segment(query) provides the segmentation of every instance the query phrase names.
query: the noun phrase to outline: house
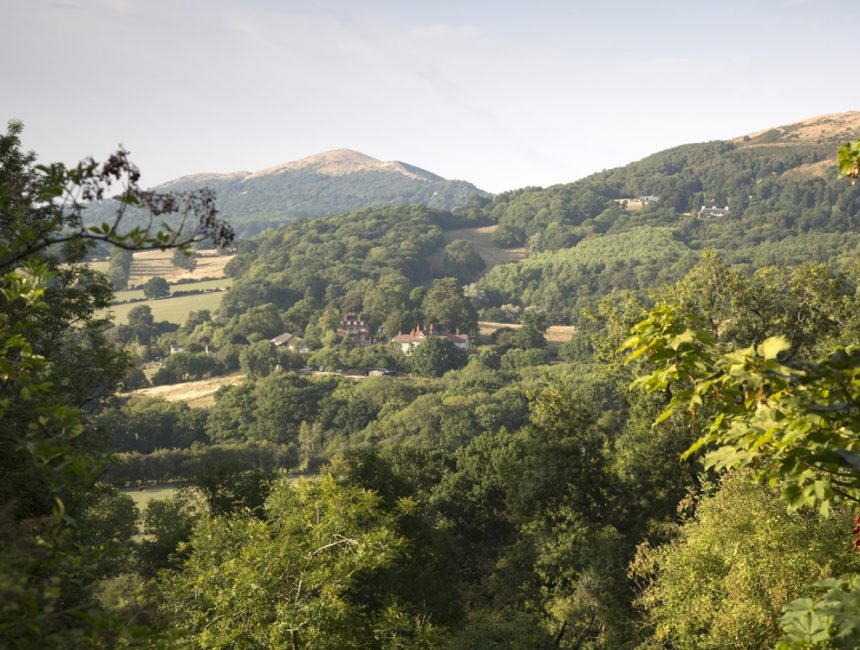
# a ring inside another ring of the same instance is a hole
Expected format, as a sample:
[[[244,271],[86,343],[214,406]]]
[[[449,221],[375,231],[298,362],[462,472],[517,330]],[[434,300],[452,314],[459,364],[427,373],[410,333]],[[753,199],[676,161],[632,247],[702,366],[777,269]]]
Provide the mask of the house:
[[[659,202],[660,198],[659,196],[651,195],[644,195],[639,197],[639,199],[643,204]]]
[[[289,351],[304,354],[311,352],[309,348],[303,344],[303,339],[290,333],[286,332],[269,340],[276,346],[285,346]]]
[[[432,324],[425,329],[417,326],[410,332],[406,334],[400,333],[390,340],[399,346],[401,352],[407,356],[428,337],[444,336],[460,349],[468,351],[469,347],[469,340],[468,336],[464,334],[460,334],[459,330],[454,334],[441,334]]]
[[[338,336],[345,339],[348,338],[360,345],[369,345],[373,342],[369,326],[363,319],[361,314],[354,314],[346,313],[343,317],[339,324],[337,331]]]
[[[280,346],[289,344],[296,336],[288,332],[282,334],[275,337],[269,340],[276,346]]]
[[[390,340],[399,346],[401,352],[407,355],[411,354],[412,350],[422,343],[428,336],[434,336],[432,324],[427,332],[423,329],[416,325],[412,331],[406,334],[400,332]]]
[[[699,212],[699,218],[703,219],[714,218],[719,218],[728,216],[730,212],[729,207],[720,208],[715,205],[711,207],[702,206]]]
[[[469,339],[468,335],[464,334],[460,334],[459,329],[453,334],[447,334],[446,337],[458,348],[465,351],[468,351],[470,346]]]

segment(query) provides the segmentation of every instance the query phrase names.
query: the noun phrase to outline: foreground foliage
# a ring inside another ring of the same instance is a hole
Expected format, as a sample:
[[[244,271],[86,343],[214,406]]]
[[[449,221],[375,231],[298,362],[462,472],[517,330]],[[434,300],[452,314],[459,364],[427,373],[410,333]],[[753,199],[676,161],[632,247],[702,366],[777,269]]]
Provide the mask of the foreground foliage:
[[[369,648],[416,647],[431,630],[393,600],[385,600],[374,607],[367,603],[380,597],[373,593],[373,573],[393,565],[407,550],[395,524],[397,516],[407,515],[412,505],[402,500],[390,514],[382,511],[379,497],[363,489],[338,485],[331,477],[318,481],[276,482],[267,501],[264,521],[243,513],[229,518],[207,518],[197,524],[189,541],[191,554],[179,572],[162,574],[160,596],[176,628],[185,632],[181,646],[200,648]]]

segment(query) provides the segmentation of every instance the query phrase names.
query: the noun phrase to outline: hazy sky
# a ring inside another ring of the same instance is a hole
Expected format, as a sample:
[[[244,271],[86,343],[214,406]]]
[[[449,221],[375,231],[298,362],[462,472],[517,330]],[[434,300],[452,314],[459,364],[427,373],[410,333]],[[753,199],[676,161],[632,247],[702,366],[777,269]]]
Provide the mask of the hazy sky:
[[[570,181],[677,144],[727,138],[825,113],[860,109],[855,30],[860,21],[858,0],[522,1],[377,0],[364,2],[245,0],[0,0],[0,119],[19,118],[25,122],[24,143],[43,159],[73,162],[88,154],[103,158],[120,142],[130,149],[148,184],[154,184],[191,172],[253,170],[334,148],[351,148],[383,160],[403,160],[449,178],[466,179],[489,191]]]

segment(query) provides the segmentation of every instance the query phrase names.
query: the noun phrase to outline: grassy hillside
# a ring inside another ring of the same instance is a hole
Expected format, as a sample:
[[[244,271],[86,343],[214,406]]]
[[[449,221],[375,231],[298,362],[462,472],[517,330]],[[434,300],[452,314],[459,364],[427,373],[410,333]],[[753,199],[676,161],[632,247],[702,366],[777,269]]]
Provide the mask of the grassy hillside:
[[[493,224],[488,226],[447,230],[442,233],[447,243],[460,239],[470,242],[484,260],[488,269],[495,265],[521,261],[527,256],[527,250],[523,247],[504,248],[500,246],[494,241],[493,236],[498,226]]]

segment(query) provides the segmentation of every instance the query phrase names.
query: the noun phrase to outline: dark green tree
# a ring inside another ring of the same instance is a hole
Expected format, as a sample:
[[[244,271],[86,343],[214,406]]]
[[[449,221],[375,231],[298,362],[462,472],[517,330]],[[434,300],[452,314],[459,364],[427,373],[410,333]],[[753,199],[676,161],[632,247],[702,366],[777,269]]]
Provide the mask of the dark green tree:
[[[142,288],[145,297],[149,299],[155,299],[168,297],[170,294],[170,289],[169,285],[165,279],[161,277],[152,277],[144,283]]]
[[[115,249],[111,252],[107,274],[114,289],[121,290],[127,289],[133,258],[132,252],[124,249]]]
[[[451,341],[443,337],[428,337],[413,351],[409,358],[409,364],[414,373],[430,376],[440,376],[449,370],[464,367],[467,357],[465,352],[457,348]]]
[[[108,324],[95,318],[95,310],[107,307],[111,294],[107,281],[80,264],[91,242],[104,242],[128,250],[175,246],[208,237],[220,245],[232,239],[232,231],[217,219],[212,195],[205,191],[183,196],[142,191],[137,185],[139,174],[122,149],[100,165],[89,159],[72,168],[59,164],[35,166],[35,155],[22,152],[20,144],[21,124],[13,121],[0,137],[0,383],[0,427],[5,439],[0,452],[0,472],[3,476],[0,498],[0,571],[4,585],[0,599],[0,637],[19,648],[111,647],[127,626],[105,614],[94,600],[93,591],[107,547],[84,535],[88,508],[87,493],[92,491],[101,463],[93,430],[81,408],[94,409],[124,375],[127,364],[103,335]],[[155,217],[178,211],[189,219],[178,229],[128,228],[124,219],[128,206],[143,207]],[[106,224],[86,225],[83,220],[84,202],[105,198],[117,182],[122,186],[117,211]],[[103,540],[108,533],[104,529],[96,536]],[[120,521],[111,515],[103,521]]]
[[[462,283],[471,282],[486,268],[486,263],[475,249],[472,243],[466,240],[458,239],[453,241],[444,248],[443,269],[446,275],[457,278]]]
[[[267,376],[273,372],[279,365],[280,357],[278,348],[269,340],[262,340],[243,348],[239,355],[240,368],[249,378],[254,379]]]
[[[462,288],[454,277],[435,280],[423,299],[421,306],[422,311],[428,324],[432,323],[443,331],[452,333],[458,330],[474,336],[477,332],[477,312],[469,300],[464,296]]]

